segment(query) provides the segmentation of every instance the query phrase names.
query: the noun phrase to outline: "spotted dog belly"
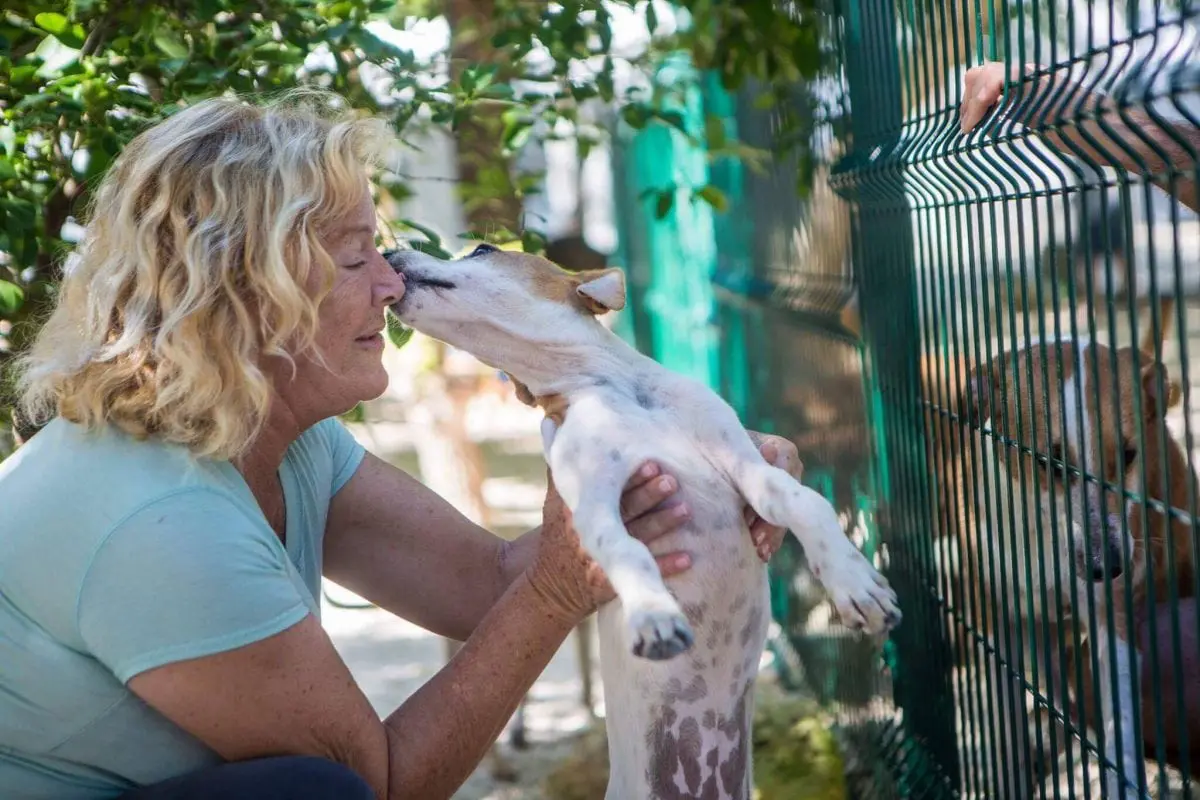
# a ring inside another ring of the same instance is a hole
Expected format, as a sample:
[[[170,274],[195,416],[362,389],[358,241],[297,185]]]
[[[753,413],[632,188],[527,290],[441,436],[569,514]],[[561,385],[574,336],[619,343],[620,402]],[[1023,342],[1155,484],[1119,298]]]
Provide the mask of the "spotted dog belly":
[[[768,604],[765,593],[751,601],[749,589],[735,597],[727,615],[719,615],[709,624],[699,624],[700,647],[688,666],[692,681],[685,686],[680,678],[671,677],[659,693],[659,711],[646,733],[650,761],[646,778],[653,798],[664,800],[691,798],[750,798],[750,733],[754,699],[754,685],[766,632]]]
[[[669,584],[679,600],[697,637],[691,650],[670,661],[656,662],[635,658],[620,644],[620,613],[606,607],[600,615],[601,648],[612,766],[607,799],[649,798],[653,800],[749,800],[751,789],[750,735],[755,682],[769,622],[769,592],[765,567],[755,553],[747,530],[739,521],[735,528],[701,534],[699,529],[685,530],[678,544],[696,553],[694,568]]]

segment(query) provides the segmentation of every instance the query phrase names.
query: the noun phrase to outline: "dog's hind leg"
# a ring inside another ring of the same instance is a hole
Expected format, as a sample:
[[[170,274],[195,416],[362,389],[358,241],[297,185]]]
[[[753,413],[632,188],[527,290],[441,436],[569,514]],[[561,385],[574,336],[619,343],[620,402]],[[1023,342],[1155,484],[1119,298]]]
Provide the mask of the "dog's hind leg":
[[[843,623],[852,628],[863,628],[872,633],[884,632],[899,623],[901,616],[895,595],[888,584],[845,535],[833,508],[824,497],[793,479],[787,472],[770,465],[760,459],[756,462],[748,459],[740,461],[732,472],[736,485],[746,500],[762,518],[772,524],[789,528],[802,544],[813,573],[829,593]]]
[[[663,581],[657,562],[645,544],[629,535],[620,514],[621,490],[637,465],[614,448],[608,452],[590,452],[586,438],[571,438],[570,421],[558,432],[548,418],[542,425],[543,442],[556,488],[573,517],[573,524],[585,549],[601,568],[620,600],[630,636],[630,648],[635,655],[654,660],[670,659],[691,647],[695,636],[682,609]]]

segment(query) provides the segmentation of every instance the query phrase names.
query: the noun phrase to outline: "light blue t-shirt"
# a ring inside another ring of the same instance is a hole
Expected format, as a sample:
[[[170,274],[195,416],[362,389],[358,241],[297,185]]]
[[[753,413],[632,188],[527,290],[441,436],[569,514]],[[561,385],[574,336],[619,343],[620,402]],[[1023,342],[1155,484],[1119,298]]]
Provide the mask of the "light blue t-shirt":
[[[329,419],[307,430],[288,450],[279,473],[286,497],[286,549],[267,523],[247,485],[231,463],[195,458],[183,447],[133,439],[112,428],[90,434],[62,419],[53,421],[0,466],[0,799],[112,798],[135,786],[159,781],[219,762],[215,753],[142,702],[124,685],[132,676],[156,666],[232,649],[283,631],[311,613],[318,616],[323,536],[330,499],[359,467],[365,451],[337,419]]]

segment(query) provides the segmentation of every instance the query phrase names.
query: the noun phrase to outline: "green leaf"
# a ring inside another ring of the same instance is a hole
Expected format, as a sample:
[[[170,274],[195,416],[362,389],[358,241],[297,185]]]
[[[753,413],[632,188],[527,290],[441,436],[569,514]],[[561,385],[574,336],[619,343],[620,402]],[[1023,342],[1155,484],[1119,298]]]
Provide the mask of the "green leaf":
[[[420,233],[425,236],[429,243],[440,248],[441,242],[441,238],[435,231],[410,219],[401,219],[399,223]]]
[[[70,29],[70,22],[67,17],[61,14],[52,12],[44,12],[36,15],[34,20],[38,27],[59,38]]]
[[[325,33],[325,38],[330,41],[336,42],[341,40],[355,23],[351,20],[344,20],[344,21],[327,29]]]
[[[429,241],[409,240],[408,243],[412,249],[432,256],[444,260],[451,260],[453,255],[440,246]]]
[[[696,195],[707,202],[713,209],[719,213],[724,213],[728,208],[728,199],[724,192],[712,184],[708,184],[697,191]]]
[[[705,122],[705,126],[706,144],[709,149],[719,149],[725,146],[727,138],[724,121],[719,117],[713,114],[707,114]]]
[[[82,25],[74,24],[69,26],[61,33],[56,35],[60,42],[70,48],[77,49],[82,48],[86,38],[86,33]]]
[[[532,123],[527,119],[514,119],[507,124],[504,131],[502,140],[504,148],[510,151],[520,150],[527,142],[533,133]]]
[[[340,419],[345,422],[352,423],[361,423],[365,421],[365,405],[360,402],[348,411],[340,415]]]
[[[636,103],[632,103],[625,106],[621,109],[621,115],[626,124],[633,128],[638,129],[644,128],[649,118],[649,112],[643,104]]]
[[[1,207],[5,213],[6,220],[5,227],[10,234],[22,234],[33,231],[36,223],[36,217],[37,207],[29,200],[23,198],[15,197],[5,200]]]
[[[657,113],[656,116],[669,125],[677,129],[686,134],[686,123],[682,113],[675,111]]]
[[[596,77],[597,88],[600,96],[605,102],[612,102],[615,93],[613,75],[613,64],[611,56],[606,56],[602,69]]]
[[[478,92],[478,96],[490,99],[511,100],[514,96],[515,92],[512,86],[507,83],[498,83],[487,86]]]
[[[670,212],[673,206],[675,198],[675,192],[674,188],[658,192],[655,207],[655,217],[660,220],[666,217]]]
[[[167,30],[160,29],[154,33],[153,40],[156,47],[167,56],[173,59],[184,59],[188,57],[189,51],[185,44],[182,42],[174,32]]]
[[[386,330],[388,338],[396,348],[401,348],[410,341],[414,333],[413,329],[404,325],[389,308],[385,315],[386,323]]]
[[[649,33],[653,36],[658,26],[658,21],[657,14],[653,0],[648,0],[645,13],[646,25]]]
[[[8,316],[15,313],[22,305],[24,301],[24,292],[20,286],[0,279],[0,315]]]
[[[17,177],[17,173],[10,160],[6,157],[0,157],[0,180],[12,179]]]
[[[523,249],[525,253],[542,254],[547,244],[547,238],[539,232],[534,230],[525,230],[522,234],[521,240]]]
[[[35,78],[39,67],[32,65],[23,65],[12,69],[10,73],[10,81],[12,86],[22,86],[27,84]]]
[[[356,27],[346,34],[347,40],[362,50],[367,59],[371,61],[383,61],[389,58],[403,58],[410,55],[407,51],[381,39],[362,27]]]

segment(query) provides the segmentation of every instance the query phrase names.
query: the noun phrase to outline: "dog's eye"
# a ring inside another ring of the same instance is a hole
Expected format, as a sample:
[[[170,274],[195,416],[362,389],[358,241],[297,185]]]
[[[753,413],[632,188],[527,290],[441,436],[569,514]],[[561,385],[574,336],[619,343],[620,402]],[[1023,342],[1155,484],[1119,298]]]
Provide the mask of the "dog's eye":
[[[472,258],[490,253],[497,252],[498,248],[492,245],[484,243],[486,244],[479,244],[466,258]]]
[[[1062,445],[1057,442],[1051,446],[1049,455],[1050,459],[1048,464],[1055,473],[1065,476],[1067,471],[1066,464],[1066,454]]]
[[[1138,455],[1138,452],[1136,448],[1128,445],[1123,451],[1121,465],[1123,470],[1129,470],[1133,465]]]

